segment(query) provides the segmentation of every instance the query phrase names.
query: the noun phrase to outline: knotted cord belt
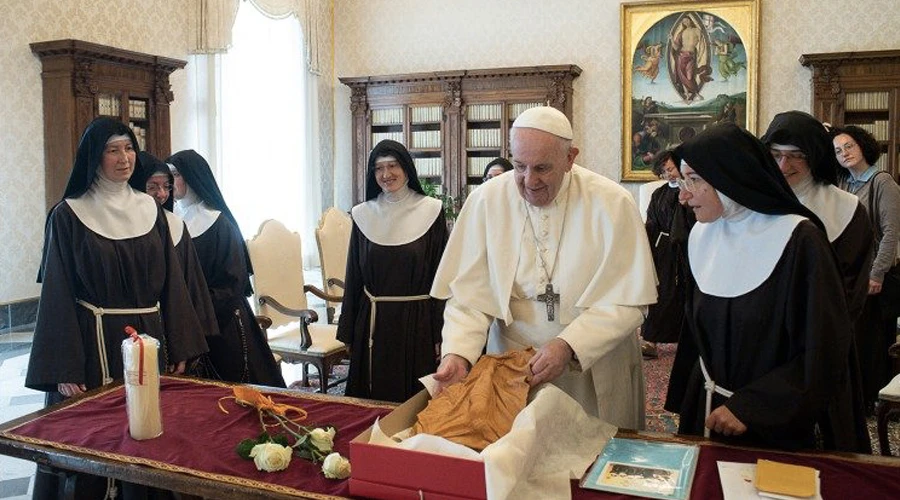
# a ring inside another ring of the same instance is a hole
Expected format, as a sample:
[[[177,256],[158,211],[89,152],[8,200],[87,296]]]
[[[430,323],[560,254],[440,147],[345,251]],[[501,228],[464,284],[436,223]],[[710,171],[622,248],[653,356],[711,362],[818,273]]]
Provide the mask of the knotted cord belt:
[[[705,381],[704,386],[706,392],[705,415],[705,419],[708,418],[711,412],[711,406],[713,393],[717,393],[729,399],[733,394],[733,392],[716,385],[716,384],[711,378],[701,355],[699,359],[701,370]],[[710,429],[704,426],[704,437],[709,438],[710,436]]]
[[[369,375],[368,380],[370,396],[371,398],[372,384],[372,357],[374,341],[373,340],[376,322],[377,302],[408,302],[426,300],[431,298],[429,294],[410,296],[383,296],[377,297],[371,294],[365,286],[363,290],[369,299],[371,304],[369,323],[368,350],[368,367]]]
[[[113,380],[109,372],[108,362],[104,337],[104,331],[102,317],[107,314],[112,315],[123,315],[146,314],[159,313],[160,309],[159,301],[155,306],[143,308],[106,308],[98,307],[85,301],[80,299],[76,299],[77,303],[89,310],[94,314],[96,326],[96,333],[98,352],[100,360],[102,377],[102,382],[104,385],[109,383]]]

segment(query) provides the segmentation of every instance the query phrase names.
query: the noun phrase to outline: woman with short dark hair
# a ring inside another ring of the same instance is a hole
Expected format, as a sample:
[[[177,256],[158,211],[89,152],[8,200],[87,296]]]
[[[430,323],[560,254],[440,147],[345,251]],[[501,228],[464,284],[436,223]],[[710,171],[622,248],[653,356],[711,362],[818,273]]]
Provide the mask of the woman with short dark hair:
[[[868,274],[868,296],[862,313],[856,325],[858,346],[866,407],[871,411],[880,389],[886,385],[891,378],[891,363],[887,349],[894,343],[897,329],[897,317],[893,311],[897,305],[884,300],[896,290],[882,290],[886,275],[898,264],[898,247],[900,243],[900,189],[890,174],[882,171],[876,164],[881,154],[881,149],[876,139],[869,132],[859,127],[850,125],[835,129],[831,132],[835,156],[843,169],[839,172],[838,186],[842,189],[856,195],[867,211],[869,220],[875,234],[875,257]]]

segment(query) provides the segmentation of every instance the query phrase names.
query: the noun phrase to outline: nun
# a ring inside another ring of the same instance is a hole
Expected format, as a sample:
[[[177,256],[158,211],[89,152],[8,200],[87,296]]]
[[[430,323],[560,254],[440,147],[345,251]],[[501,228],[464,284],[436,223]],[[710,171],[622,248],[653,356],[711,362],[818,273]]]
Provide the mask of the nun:
[[[38,279],[42,284],[40,300],[25,384],[28,388],[46,392],[48,405],[122,378],[123,364],[121,349],[125,326],[129,325],[161,342],[160,368],[182,373],[187,361],[205,353],[208,348],[189,296],[172,242],[167,219],[153,199],[127,184],[136,167],[137,141],[133,133],[125,124],[110,118],[98,118],[89,124],[80,139],[72,171],[62,199],[51,211],[46,222],[43,254]],[[106,480],[80,474],[75,496],[79,498],[99,498],[108,487]],[[35,486],[35,498],[53,497],[58,478],[39,471]]]
[[[404,402],[423,388],[417,379],[436,371],[443,320],[444,302],[428,295],[448,237],[448,229],[440,201],[425,195],[418,179],[412,158],[406,148],[398,142],[385,140],[378,143],[369,155],[366,184],[366,201],[352,208],[353,224],[346,271],[346,285],[336,338],[349,346],[351,361],[345,395],[397,402]]]
[[[809,114],[797,110],[777,114],[760,140],[765,143],[788,184],[801,203],[815,213],[825,227],[826,233],[835,251],[838,261],[851,318],[854,322],[863,310],[868,292],[869,271],[874,257],[874,234],[868,219],[866,210],[857,197],[836,187],[839,165],[834,154],[830,137],[823,124]]]
[[[171,192],[175,180],[168,165],[149,153],[140,150],[138,154],[139,164],[129,183],[134,189],[146,192],[161,206],[169,224],[171,238],[182,269],[193,307],[201,326],[202,331],[207,337],[219,335],[219,329],[209,291],[202,268],[191,238],[182,219],[173,213],[174,199]],[[205,355],[191,363],[187,370],[187,374],[210,378],[214,376],[209,370],[209,363]]]
[[[707,436],[733,444],[793,450],[818,448],[869,453],[870,445],[858,397],[853,392],[857,375],[851,363],[852,324],[838,266],[822,221],[796,198],[765,144],[733,124],[713,126],[675,149],[682,160],[681,196],[698,219],[689,236],[688,253],[692,281],[686,299],[688,330],[677,352],[667,403],[680,402],[680,433]]]
[[[186,150],[174,154],[166,161],[172,168],[175,203],[175,213],[184,220],[200,263],[213,305],[220,335],[208,337],[210,368],[215,377],[225,381],[256,384],[277,387],[285,387],[284,379],[247,299],[252,293],[250,279],[252,269],[244,238],[233,215],[226,204],[208,164],[204,158],[193,150]]]

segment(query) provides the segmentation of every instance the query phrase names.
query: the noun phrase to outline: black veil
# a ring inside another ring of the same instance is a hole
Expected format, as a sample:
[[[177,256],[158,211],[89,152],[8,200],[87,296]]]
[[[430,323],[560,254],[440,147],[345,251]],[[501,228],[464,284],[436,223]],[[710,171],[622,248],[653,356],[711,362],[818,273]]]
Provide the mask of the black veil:
[[[767,146],[751,134],[733,124],[720,124],[709,128],[678,146],[674,152],[714,188],[739,204],[759,213],[774,215],[796,214],[807,218],[824,231],[824,226],[817,216],[797,199],[771,155]]]
[[[193,150],[185,150],[176,153],[169,157],[165,162],[173,165],[185,182],[197,195],[203,201],[211,208],[222,212],[232,223],[240,239],[244,254],[248,273],[252,275],[253,271],[245,239],[241,233],[239,225],[226,203],[208,163],[203,157]]]
[[[380,157],[391,156],[395,158],[399,162],[405,173],[408,179],[408,187],[412,190],[420,194],[425,195],[424,191],[419,181],[417,172],[412,158],[405,146],[398,142],[391,140],[382,140],[373,148],[369,156],[368,161],[366,184],[366,201],[375,199],[382,191],[375,177],[375,160]]]
[[[835,156],[831,139],[824,125],[811,115],[800,111],[788,111],[775,116],[761,139],[768,147],[772,144],[793,145],[801,149],[807,156],[807,161],[814,179],[820,183],[836,185],[840,166]]]
[[[174,178],[167,164],[147,152],[142,151],[138,153],[139,164],[135,169],[134,173],[129,180],[129,184],[138,191],[145,192],[147,181],[155,175],[162,174],[166,175],[170,186],[174,186]],[[170,190],[169,197],[162,206],[165,210],[173,211],[174,199],[172,191]]]

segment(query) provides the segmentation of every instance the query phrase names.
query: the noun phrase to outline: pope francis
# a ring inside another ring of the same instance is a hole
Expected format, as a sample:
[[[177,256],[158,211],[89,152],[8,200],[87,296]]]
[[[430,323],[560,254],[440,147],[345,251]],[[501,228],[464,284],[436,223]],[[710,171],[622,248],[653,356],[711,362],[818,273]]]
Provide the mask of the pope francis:
[[[572,126],[564,114],[551,106],[527,109],[514,122],[510,139],[513,169],[478,188],[469,196],[453,229],[430,294],[448,300],[444,315],[442,359],[435,377],[441,389],[464,378],[486,345],[489,354],[534,346],[538,351],[530,362],[532,386],[548,382],[561,388],[581,404],[586,412],[621,427],[641,430],[644,426],[644,387],[639,342],[634,330],[642,323],[648,305],[656,301],[656,279],[646,233],[632,196],[618,184],[573,163],[579,151],[572,144]]]

